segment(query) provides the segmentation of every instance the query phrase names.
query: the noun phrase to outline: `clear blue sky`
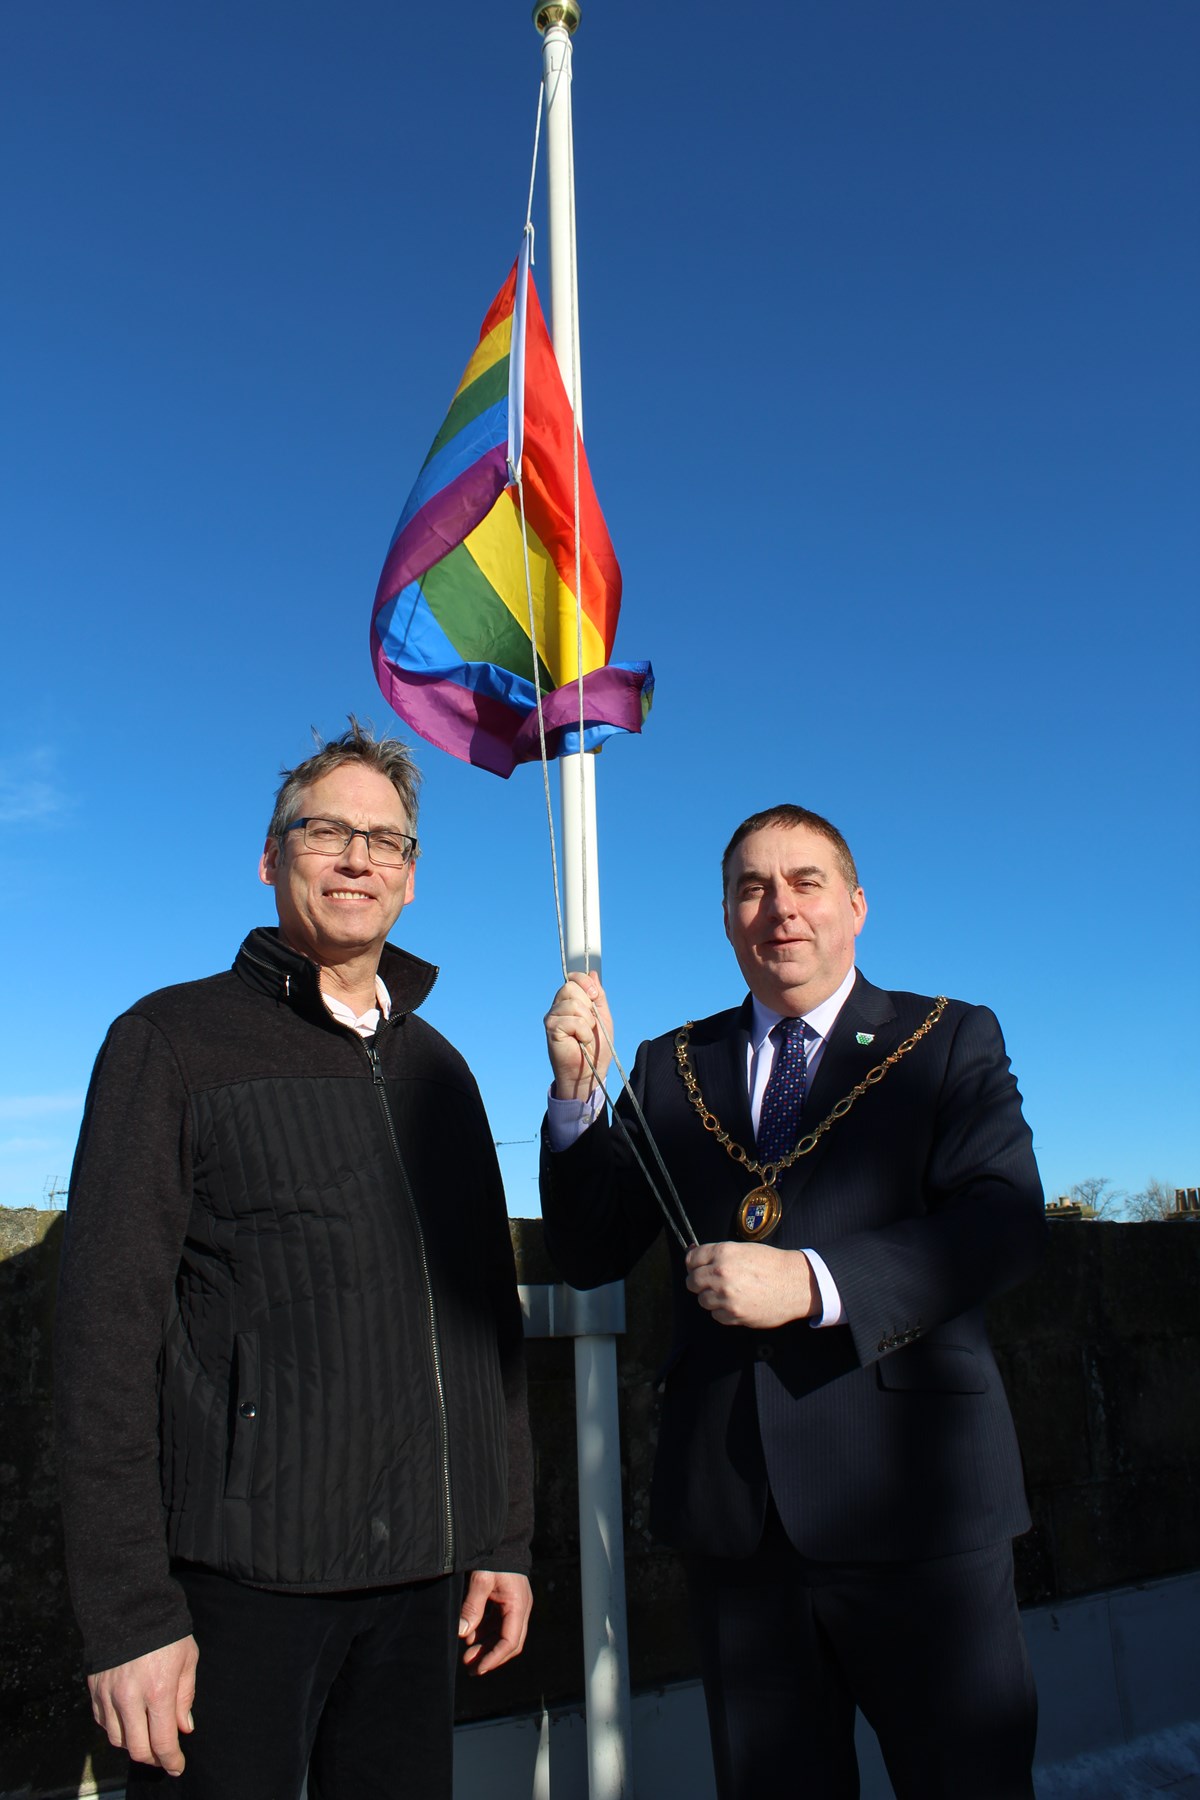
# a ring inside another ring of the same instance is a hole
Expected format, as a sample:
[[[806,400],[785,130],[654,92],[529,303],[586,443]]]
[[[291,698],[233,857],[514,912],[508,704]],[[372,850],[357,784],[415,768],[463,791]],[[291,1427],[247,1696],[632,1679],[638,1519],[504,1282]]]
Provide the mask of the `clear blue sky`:
[[[989,1002],[1004,1025],[1050,1192],[1095,1172],[1124,1187],[1200,1181],[1196,1108],[1198,269],[1200,10],[1188,0],[830,0],[771,9],[586,0],[574,58],[584,395],[591,467],[626,577],[617,655],[654,661],[659,685],[650,727],[599,760],[605,968],[626,1060],[641,1037],[741,998],[720,925],[717,857],[738,818],[785,797],[829,814],[856,848],[871,908],[859,960],[873,981]],[[65,1180],[91,1063],[110,1018],[145,990],[228,966],[244,931],[273,911],[255,871],[277,771],[355,712],[388,723],[367,656],[370,602],[393,524],[519,241],[541,67],[525,0],[350,4],[49,0],[0,14],[4,641],[0,805],[6,1027],[0,1045],[0,1192],[9,1203],[39,1203],[48,1178]],[[426,1014],[468,1053],[501,1141],[533,1137],[545,1095],[540,1016],[558,977],[540,778],[531,768],[504,784],[428,748],[417,898],[397,937],[444,968]],[[513,1213],[537,1211],[532,1144],[501,1150]]]

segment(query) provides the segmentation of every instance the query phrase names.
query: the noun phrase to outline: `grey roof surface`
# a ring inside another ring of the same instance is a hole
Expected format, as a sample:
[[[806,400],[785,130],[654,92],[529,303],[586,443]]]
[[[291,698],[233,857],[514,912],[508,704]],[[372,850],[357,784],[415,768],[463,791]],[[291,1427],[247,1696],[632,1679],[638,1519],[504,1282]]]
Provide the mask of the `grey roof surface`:
[[[1039,1768],[1036,1773],[1037,1800],[1122,1800],[1143,1800],[1149,1796],[1167,1795],[1173,1800],[1200,1800],[1200,1722],[1172,1727],[1100,1753],[1081,1755],[1071,1760]]]

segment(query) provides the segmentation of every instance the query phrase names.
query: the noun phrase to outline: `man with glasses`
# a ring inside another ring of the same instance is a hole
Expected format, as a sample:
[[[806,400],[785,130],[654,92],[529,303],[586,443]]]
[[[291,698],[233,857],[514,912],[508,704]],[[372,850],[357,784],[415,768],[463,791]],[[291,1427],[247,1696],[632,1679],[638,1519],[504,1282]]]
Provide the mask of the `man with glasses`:
[[[175,1777],[189,1800],[294,1800],[307,1776],[309,1800],[450,1800],[455,1641],[468,1668],[482,1675],[521,1651],[528,1615],[531,1472],[519,1307],[501,1182],[482,1102],[463,1058],[415,1013],[437,970],[385,941],[414,888],[418,772],[399,741],[373,739],[352,719],[349,731],[284,776],[261,861],[260,878],[275,891],[279,926],[251,931],[229,972],[147,996],[112,1025],[93,1075],[71,1185],[57,1339],[60,1463],[69,1572],[97,1722],[130,1754],[129,1800]]]

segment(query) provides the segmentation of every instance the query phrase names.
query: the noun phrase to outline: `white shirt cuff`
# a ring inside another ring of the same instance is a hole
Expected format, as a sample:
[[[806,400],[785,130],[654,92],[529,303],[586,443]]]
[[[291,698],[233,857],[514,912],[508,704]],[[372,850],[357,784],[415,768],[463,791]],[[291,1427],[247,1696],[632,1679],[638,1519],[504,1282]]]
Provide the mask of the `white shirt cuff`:
[[[843,1310],[837,1286],[825,1262],[814,1250],[805,1248],[803,1252],[809,1262],[816,1281],[822,1305],[821,1317],[810,1319],[810,1325],[816,1328],[838,1325],[843,1322]]]
[[[597,1087],[586,1100],[571,1099],[561,1100],[550,1094],[547,1104],[547,1140],[552,1153],[570,1148],[597,1119],[603,1104],[603,1092]]]

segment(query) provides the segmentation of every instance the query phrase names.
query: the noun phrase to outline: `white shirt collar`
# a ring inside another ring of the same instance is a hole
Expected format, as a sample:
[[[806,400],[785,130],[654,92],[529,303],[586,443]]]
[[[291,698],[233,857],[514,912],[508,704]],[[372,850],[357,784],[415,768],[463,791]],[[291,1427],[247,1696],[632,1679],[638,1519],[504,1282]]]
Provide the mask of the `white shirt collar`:
[[[378,1028],[381,1017],[385,1022],[390,1016],[391,1005],[389,992],[378,973],[375,979],[375,988],[377,1005],[361,1015],[356,1015],[348,1004],[322,990],[322,999],[331,1016],[339,1023],[355,1031],[362,1037],[372,1036]]]
[[[821,1041],[827,1038],[854,984],[856,972],[853,964],[838,988],[823,1001],[801,1015],[812,1033]],[[751,1049],[757,1053],[774,1028],[784,1016],[766,1007],[757,997],[752,995]]]

